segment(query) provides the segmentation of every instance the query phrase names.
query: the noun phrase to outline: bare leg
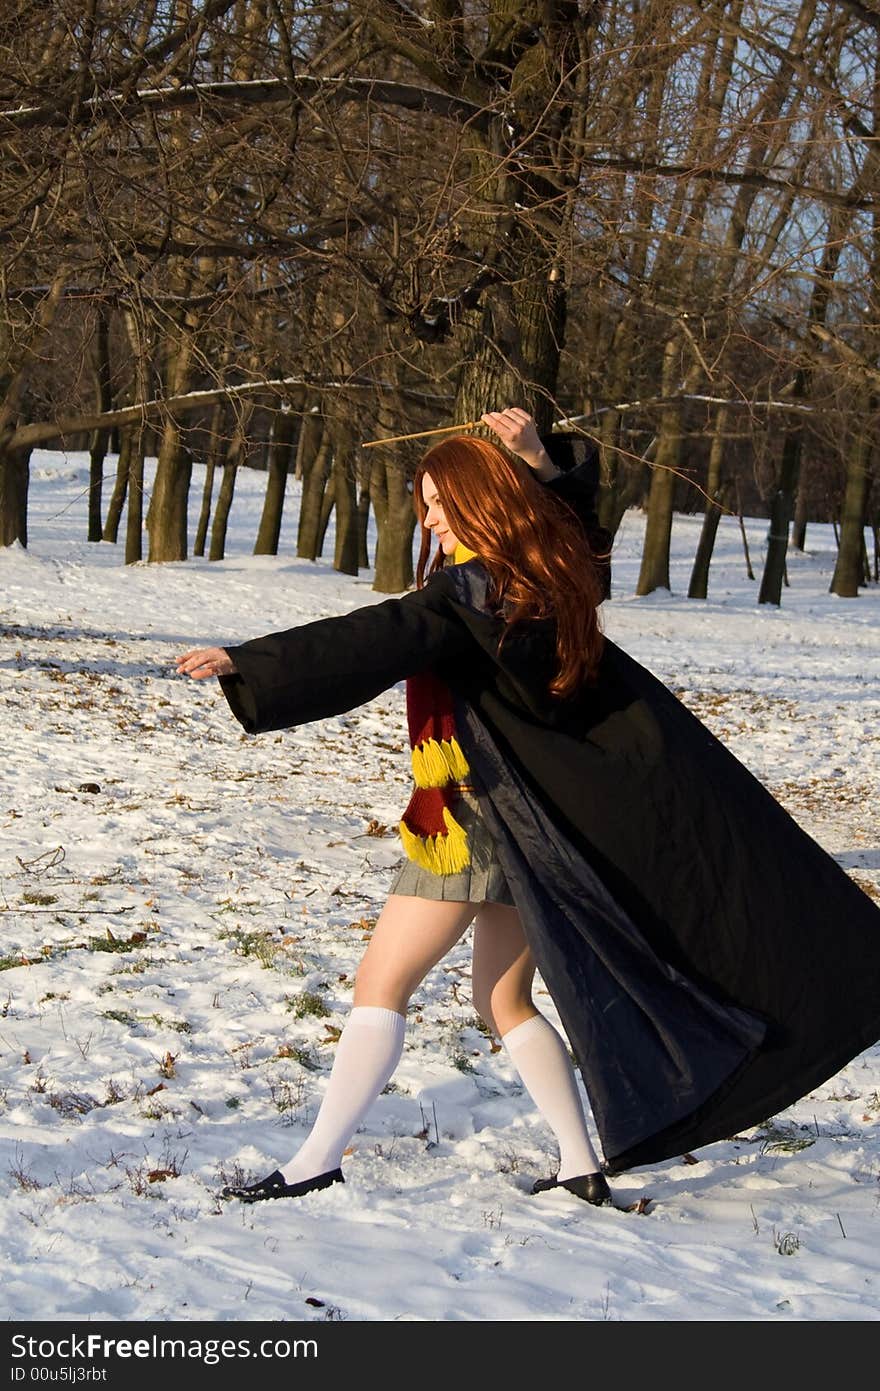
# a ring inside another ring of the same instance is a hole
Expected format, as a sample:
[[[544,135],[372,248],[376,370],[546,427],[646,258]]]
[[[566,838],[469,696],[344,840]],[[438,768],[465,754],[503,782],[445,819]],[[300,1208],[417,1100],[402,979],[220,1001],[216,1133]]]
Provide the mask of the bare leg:
[[[532,1003],[531,990],[536,967],[515,907],[487,902],[481,906],[475,924],[473,970],[473,999],[478,1012],[500,1037],[533,1100],[555,1134],[560,1149],[559,1180],[599,1172],[600,1164],[590,1140],[573,1069],[564,1040]]]
[[[391,894],[387,898],[357,972],[353,1002],[355,1006],[368,1005],[380,1006],[404,1014],[411,994],[434,965],[438,963],[461,937],[478,911],[479,905],[474,903],[430,900],[404,895]]]
[[[337,1169],[350,1138],[393,1073],[403,1050],[406,1008],[412,992],[428,972],[462,936],[477,910],[477,904],[422,899],[404,895],[390,895],[377,922],[357,974],[352,1011],[336,1046],[334,1064],[315,1124],[299,1151],[280,1167],[286,1182],[291,1185]]]
[[[475,921],[472,978],[472,992],[475,1009],[499,1037],[527,1019],[538,1014],[531,995],[536,966],[524,934],[518,910],[510,905],[486,902],[480,905]]]

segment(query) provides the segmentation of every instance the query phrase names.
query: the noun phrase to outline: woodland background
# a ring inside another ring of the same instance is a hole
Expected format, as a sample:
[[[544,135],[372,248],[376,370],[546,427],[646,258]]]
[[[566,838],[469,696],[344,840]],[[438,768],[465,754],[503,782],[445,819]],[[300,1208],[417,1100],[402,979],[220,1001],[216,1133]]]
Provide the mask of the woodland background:
[[[425,441],[362,449],[362,441],[477,419],[483,411],[520,403],[546,428],[579,429],[601,446],[601,520],[613,533],[630,506],[647,512],[637,594],[668,587],[672,512],[704,512],[688,593],[704,598],[718,520],[723,512],[769,519],[758,601],[780,604],[790,546],[804,550],[809,522],[833,522],[839,550],[830,589],[843,598],[880,581],[880,487],[877,482],[880,237],[877,124],[880,113],[880,6],[876,0],[367,0],[319,4],[274,0],[8,0],[0,23],[0,545],[26,544],[29,454],[48,443],[90,452],[89,540],[117,542],[126,562],[183,560],[190,551],[221,559],[239,469],[264,468],[267,484],[254,552],[276,552],[288,476],[302,480],[297,556],[315,559],[334,509],[335,567],[346,575],[374,565],[374,588],[395,593],[412,583],[413,505],[405,483]],[[206,465],[198,526],[190,538],[187,521],[194,462]],[[144,457],[158,458],[151,496],[144,496]],[[377,526],[375,556],[366,553],[370,511]]]

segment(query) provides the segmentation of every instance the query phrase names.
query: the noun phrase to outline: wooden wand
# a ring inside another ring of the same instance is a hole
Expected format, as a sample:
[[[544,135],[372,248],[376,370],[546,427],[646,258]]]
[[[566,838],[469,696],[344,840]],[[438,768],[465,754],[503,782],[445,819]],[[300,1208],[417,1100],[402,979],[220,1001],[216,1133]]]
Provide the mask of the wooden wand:
[[[370,447],[381,444],[385,444],[419,438],[431,435],[456,431],[464,431],[473,429],[480,425],[481,421],[471,421],[444,427],[392,437],[367,441],[362,443],[362,447]]]

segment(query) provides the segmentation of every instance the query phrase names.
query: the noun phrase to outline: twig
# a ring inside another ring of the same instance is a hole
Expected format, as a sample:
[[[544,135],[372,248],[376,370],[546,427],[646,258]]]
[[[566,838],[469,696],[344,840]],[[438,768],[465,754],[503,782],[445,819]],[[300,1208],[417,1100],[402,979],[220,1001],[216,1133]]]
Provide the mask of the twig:
[[[441,427],[430,430],[401,435],[384,439],[375,439],[361,443],[363,448],[370,447],[377,445],[425,437],[431,435],[456,431],[470,430],[476,428],[481,422],[477,420],[445,427]]]
[[[48,850],[28,861],[22,859],[16,854],[16,861],[24,871],[29,873],[34,871],[34,867],[39,866],[36,872],[41,873],[61,863],[65,858],[66,852],[63,846],[59,846],[52,850]]]
[[[19,908],[7,906],[0,908],[0,913],[19,913],[27,915],[43,914],[74,913],[80,915],[95,915],[100,914],[115,915],[134,910],[136,905],[132,905],[111,909],[89,909],[72,906],[57,905],[50,908]]]
[[[748,542],[744,520],[741,507],[739,492],[739,479],[736,480],[737,505],[736,516],[738,516],[739,524],[746,562],[747,577],[754,582],[755,576],[752,567],[750,558]]]

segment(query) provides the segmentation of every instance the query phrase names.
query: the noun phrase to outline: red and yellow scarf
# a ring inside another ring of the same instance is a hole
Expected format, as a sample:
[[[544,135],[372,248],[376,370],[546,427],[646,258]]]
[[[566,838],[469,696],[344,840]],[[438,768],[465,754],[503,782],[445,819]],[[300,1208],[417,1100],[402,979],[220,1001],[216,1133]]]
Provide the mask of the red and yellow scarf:
[[[450,689],[429,670],[406,678],[407,717],[415,787],[399,824],[401,839],[407,856],[423,867],[437,874],[457,873],[468,866],[470,858],[466,832],[451,814],[450,807],[456,795],[456,785],[467,779],[469,768],[456,736],[453,701]],[[454,552],[454,563],[458,564],[475,557],[475,553],[460,544]]]

